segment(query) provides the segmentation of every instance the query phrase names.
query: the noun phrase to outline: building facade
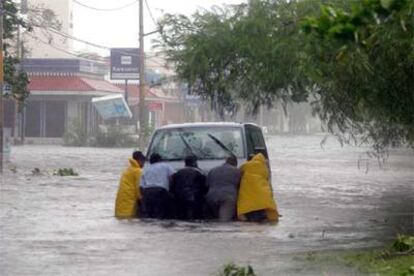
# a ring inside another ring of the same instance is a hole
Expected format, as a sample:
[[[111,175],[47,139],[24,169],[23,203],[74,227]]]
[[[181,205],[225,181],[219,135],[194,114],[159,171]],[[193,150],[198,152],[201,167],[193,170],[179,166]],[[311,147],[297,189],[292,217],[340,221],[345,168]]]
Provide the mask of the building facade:
[[[69,39],[68,37],[73,35],[73,17],[72,0],[27,0],[27,17],[33,26],[33,32],[22,34],[22,40],[24,43],[25,53],[25,57],[36,58],[69,58],[74,57],[68,53],[72,50],[73,40]]]
[[[72,123],[81,123],[87,133],[92,132],[97,126],[101,120],[91,102],[92,98],[95,97],[124,93],[122,90],[107,81],[103,77],[107,67],[105,65],[77,59],[26,59],[24,62],[25,69],[29,76],[30,81],[29,86],[30,94],[22,111],[18,114],[16,104],[11,100],[5,101],[5,113],[6,127],[11,127],[14,137],[26,137],[27,140],[39,138],[62,138],[65,132]]]
[[[29,85],[30,95],[26,101],[23,110],[19,113],[15,102],[11,100],[5,100],[5,127],[10,128],[17,141],[19,137],[25,137],[26,142],[46,142],[53,139],[60,143],[65,133],[74,125],[81,126],[87,135],[94,133],[99,126],[117,123],[136,127],[139,113],[139,87],[137,83],[129,84],[126,90],[125,84],[115,84],[105,80],[108,70],[108,64],[79,59],[47,59],[24,59],[24,67],[29,76],[30,81]],[[146,88],[146,108],[149,113],[149,126],[156,127],[169,123],[179,123],[184,121],[184,107],[180,99],[172,95],[166,95],[160,88]],[[92,103],[92,98],[108,95],[127,95],[127,101],[134,118],[127,119],[112,119],[104,121],[98,113]]]

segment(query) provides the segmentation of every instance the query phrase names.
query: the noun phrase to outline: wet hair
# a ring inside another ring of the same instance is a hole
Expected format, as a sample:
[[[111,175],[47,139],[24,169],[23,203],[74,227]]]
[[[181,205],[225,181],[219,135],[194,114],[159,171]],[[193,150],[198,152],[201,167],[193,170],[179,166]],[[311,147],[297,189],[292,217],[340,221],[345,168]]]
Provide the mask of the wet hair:
[[[157,163],[162,161],[162,159],[161,155],[157,154],[159,153],[154,153],[152,154],[151,154],[150,158],[149,162],[150,160],[150,164],[152,164]]]
[[[226,163],[230,165],[235,166],[237,167],[238,161],[236,156],[235,155],[231,155],[226,159]]]
[[[144,154],[140,151],[134,151],[132,155],[132,158],[138,162],[145,162],[146,158]]]
[[[193,155],[189,155],[191,156],[187,156],[184,161],[185,161],[185,166],[190,167],[197,167],[197,157]]]

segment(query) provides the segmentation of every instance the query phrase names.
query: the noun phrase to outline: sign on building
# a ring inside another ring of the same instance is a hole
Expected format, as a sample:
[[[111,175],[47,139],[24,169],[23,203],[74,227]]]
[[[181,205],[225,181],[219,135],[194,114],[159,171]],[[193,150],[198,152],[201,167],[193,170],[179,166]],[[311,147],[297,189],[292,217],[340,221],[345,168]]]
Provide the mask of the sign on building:
[[[111,48],[111,68],[110,72],[112,80],[135,80],[139,79],[139,48]]]
[[[163,109],[162,103],[158,102],[148,102],[146,105],[148,110],[151,111],[162,111]]]
[[[12,92],[12,86],[10,84],[6,83],[4,83],[3,88],[3,95],[7,96],[11,94]]]
[[[92,103],[94,107],[95,107],[99,114],[104,120],[114,118],[120,118],[122,117],[131,118],[132,114],[123,96],[121,95],[111,95],[107,96],[92,98]]]
[[[198,107],[202,104],[202,100],[200,96],[198,95],[186,95],[185,98],[186,105],[192,107]]]

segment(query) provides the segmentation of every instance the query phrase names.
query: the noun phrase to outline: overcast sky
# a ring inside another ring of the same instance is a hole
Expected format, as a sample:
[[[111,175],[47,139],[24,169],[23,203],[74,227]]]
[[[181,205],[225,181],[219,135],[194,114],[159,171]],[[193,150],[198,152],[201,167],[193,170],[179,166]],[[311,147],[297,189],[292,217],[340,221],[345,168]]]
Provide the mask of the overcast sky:
[[[128,8],[116,11],[98,11],[86,8],[81,6],[73,2],[73,9],[74,35],[79,38],[102,45],[110,47],[138,47],[138,12],[138,2],[128,7]],[[213,5],[232,4],[238,4],[244,2],[244,0],[147,0],[156,21],[164,13],[182,13],[189,15],[198,9],[210,9]],[[101,9],[109,9],[121,7],[133,2],[133,0],[78,0],[78,2]],[[146,7],[144,1],[144,9],[145,11],[144,20],[145,33],[155,30],[155,26]],[[75,50],[82,50],[97,51],[104,54],[104,51],[78,43],[74,43]],[[147,36],[145,43],[146,51],[151,49],[151,40],[155,36]]]

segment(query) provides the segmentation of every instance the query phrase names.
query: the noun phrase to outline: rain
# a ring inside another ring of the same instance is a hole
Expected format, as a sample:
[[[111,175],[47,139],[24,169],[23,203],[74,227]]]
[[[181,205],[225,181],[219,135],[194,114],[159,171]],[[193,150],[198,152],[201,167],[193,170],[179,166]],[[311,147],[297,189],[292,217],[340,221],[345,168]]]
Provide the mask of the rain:
[[[403,61],[414,25],[404,21],[413,4],[404,0],[400,6],[374,0],[378,5],[342,2],[329,8],[324,1],[226,0],[195,1],[135,0],[110,1],[84,0],[4,0],[1,9],[3,40],[0,109],[1,148],[0,223],[0,275],[352,275],[413,273],[414,227],[414,174],[412,82],[412,57]],[[128,159],[137,149],[148,156],[156,152],[175,170],[181,169],[187,156],[195,156],[204,175],[231,156],[237,157],[239,168],[254,155],[263,155],[268,165],[271,195],[280,216],[277,222],[245,222],[235,213],[234,220],[225,223],[215,219],[188,220],[143,218],[138,215],[124,220],[115,217],[115,204],[122,174],[129,165]],[[396,54],[388,50],[396,39],[401,42]],[[366,9],[379,16],[372,19]],[[387,262],[382,269],[377,260]],[[368,16],[360,22],[354,18]]]

